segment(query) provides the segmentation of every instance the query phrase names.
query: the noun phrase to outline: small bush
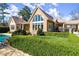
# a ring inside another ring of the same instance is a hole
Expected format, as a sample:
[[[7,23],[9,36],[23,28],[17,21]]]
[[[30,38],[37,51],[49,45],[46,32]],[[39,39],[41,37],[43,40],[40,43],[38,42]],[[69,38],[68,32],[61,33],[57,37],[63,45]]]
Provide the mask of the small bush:
[[[21,29],[18,30],[14,32],[13,31],[13,35],[26,35],[26,31],[24,30],[19,30]]]
[[[42,29],[39,28],[37,32],[37,35],[41,35],[40,36],[44,35],[44,31],[43,33]]]
[[[7,33],[9,31],[9,27],[1,26],[0,29],[0,33]]]

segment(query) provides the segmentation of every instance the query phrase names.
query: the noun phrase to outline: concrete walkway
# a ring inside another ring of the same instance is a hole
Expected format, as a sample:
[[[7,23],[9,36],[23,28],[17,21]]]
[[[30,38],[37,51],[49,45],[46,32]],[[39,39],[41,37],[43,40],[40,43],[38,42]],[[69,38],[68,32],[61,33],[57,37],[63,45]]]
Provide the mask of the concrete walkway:
[[[79,38],[79,32],[73,32],[73,34],[77,35]]]
[[[14,48],[10,46],[7,46],[7,47],[0,49],[0,56],[30,56],[30,55],[21,51]]]

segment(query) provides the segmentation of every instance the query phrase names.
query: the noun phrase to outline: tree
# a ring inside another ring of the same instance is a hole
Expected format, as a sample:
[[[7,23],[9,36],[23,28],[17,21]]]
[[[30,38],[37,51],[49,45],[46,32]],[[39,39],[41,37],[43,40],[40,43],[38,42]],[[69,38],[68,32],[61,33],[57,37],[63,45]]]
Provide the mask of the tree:
[[[26,6],[21,10],[20,11],[18,14],[23,16],[23,18],[25,21],[29,21],[27,20],[29,19],[31,14],[31,9],[30,11],[29,7]]]
[[[6,9],[8,9],[8,5],[5,3],[0,3],[0,16],[1,14],[0,18],[0,22],[1,20],[4,25],[4,19],[5,15],[3,14],[10,14],[6,12],[3,11]]]

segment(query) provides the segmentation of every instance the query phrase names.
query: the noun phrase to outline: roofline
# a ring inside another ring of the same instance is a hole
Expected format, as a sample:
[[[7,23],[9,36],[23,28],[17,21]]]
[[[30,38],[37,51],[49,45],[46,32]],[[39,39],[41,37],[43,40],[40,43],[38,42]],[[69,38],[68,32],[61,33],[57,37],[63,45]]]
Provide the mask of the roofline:
[[[29,19],[28,22],[30,22],[30,21],[37,10],[39,8],[36,6],[37,7],[33,10],[32,14]]]
[[[30,21],[37,10],[39,8],[45,15],[48,19],[47,20],[51,19],[51,21],[55,22],[53,21],[54,20],[48,17],[47,16],[39,6],[36,6],[36,7],[33,11],[31,16],[28,21],[29,23]],[[49,15],[49,14],[48,13],[48,15]],[[51,15],[51,17],[52,17],[52,16]]]

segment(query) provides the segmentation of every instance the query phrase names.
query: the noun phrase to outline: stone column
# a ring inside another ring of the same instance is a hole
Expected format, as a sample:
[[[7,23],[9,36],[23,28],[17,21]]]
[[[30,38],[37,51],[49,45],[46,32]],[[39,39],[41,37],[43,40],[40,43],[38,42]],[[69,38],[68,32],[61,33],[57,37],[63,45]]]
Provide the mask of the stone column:
[[[65,23],[64,25],[63,23],[63,33],[65,31],[64,28]]]
[[[78,31],[79,29],[79,23],[78,25]]]
[[[22,24],[22,30],[24,30],[24,24]]]
[[[72,33],[72,28],[69,28],[69,33]]]

